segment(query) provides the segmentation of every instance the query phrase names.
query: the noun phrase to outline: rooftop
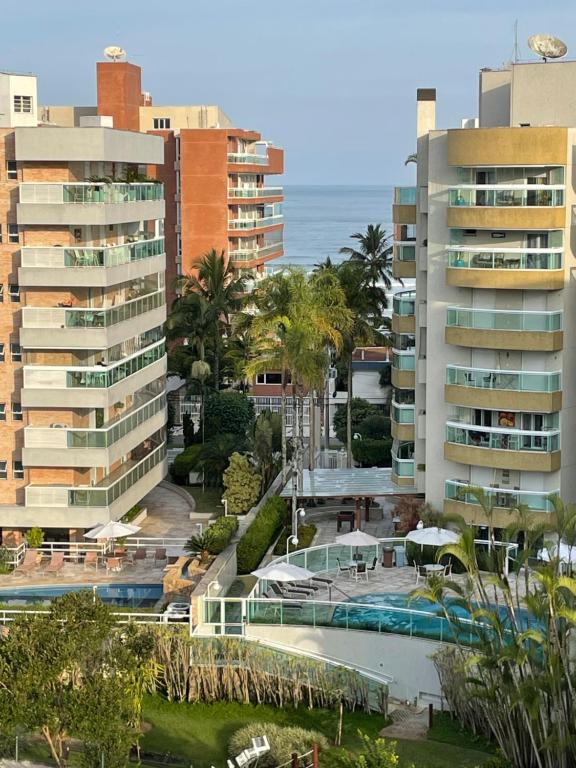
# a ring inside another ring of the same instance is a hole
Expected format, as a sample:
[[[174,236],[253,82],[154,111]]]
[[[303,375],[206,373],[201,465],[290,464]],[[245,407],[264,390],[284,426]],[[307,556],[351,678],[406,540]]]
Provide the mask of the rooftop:
[[[391,475],[393,471],[389,468],[378,468],[327,469],[303,470],[302,486],[298,490],[298,496],[308,498],[322,498],[375,497],[389,495],[412,495],[418,493],[417,489],[412,486],[398,486],[392,482]],[[285,498],[290,498],[292,494],[292,481],[288,481],[280,495]]]

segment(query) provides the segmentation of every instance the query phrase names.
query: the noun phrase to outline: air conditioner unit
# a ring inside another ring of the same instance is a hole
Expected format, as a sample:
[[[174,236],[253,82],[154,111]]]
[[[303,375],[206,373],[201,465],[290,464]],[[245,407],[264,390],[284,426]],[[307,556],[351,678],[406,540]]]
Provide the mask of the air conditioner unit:
[[[63,423],[54,423],[50,425],[53,428],[61,428],[63,429],[68,428],[68,425]]]

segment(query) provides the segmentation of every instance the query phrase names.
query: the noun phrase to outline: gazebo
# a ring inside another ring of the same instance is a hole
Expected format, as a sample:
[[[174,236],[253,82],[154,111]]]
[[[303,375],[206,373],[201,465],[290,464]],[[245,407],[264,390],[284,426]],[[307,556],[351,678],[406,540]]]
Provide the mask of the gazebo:
[[[414,486],[400,486],[392,482],[392,470],[388,468],[353,468],[349,469],[325,469],[303,470],[301,481],[298,477],[296,494],[299,499],[355,498],[355,528],[361,529],[362,517],[362,506],[364,506],[364,516],[365,522],[369,520],[371,500],[376,497],[385,496],[415,495],[419,493]],[[293,484],[296,479],[290,479],[286,484],[280,494],[284,498],[291,498],[293,493]]]

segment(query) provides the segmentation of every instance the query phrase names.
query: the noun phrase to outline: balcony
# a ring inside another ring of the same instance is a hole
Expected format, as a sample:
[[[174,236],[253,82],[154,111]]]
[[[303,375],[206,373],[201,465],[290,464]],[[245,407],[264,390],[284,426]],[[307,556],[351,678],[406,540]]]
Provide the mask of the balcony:
[[[448,200],[448,227],[454,227],[488,229],[557,229],[565,227],[564,185],[514,184],[491,185],[462,185],[450,188]]]
[[[111,465],[165,425],[166,419],[166,398],[163,393],[145,404],[131,409],[105,427],[98,429],[83,429],[46,427],[25,427],[24,432],[23,462],[25,466],[80,467],[92,466],[107,467]]]
[[[393,386],[401,389],[414,389],[415,385],[415,355],[414,351],[405,351],[393,350],[392,359],[391,382]]]
[[[400,404],[393,400],[391,404],[391,408],[390,412],[391,418],[391,433],[393,438],[400,441],[414,441],[415,408],[413,404],[406,405]]]
[[[491,525],[495,527],[507,527],[510,523],[510,510],[521,506],[527,508],[531,513],[541,515],[545,520],[553,511],[553,507],[549,497],[553,495],[559,495],[559,489],[550,492],[528,491],[490,486],[480,488],[493,506],[492,516],[490,522],[487,518],[482,507],[475,496],[469,492],[470,487],[478,488],[471,483],[458,480],[445,480],[445,490],[444,513],[461,514],[469,525]]]
[[[227,153],[227,162],[231,164],[254,165],[269,165],[269,160],[268,156],[257,155],[252,153]]]
[[[416,245],[412,242],[395,242],[393,248],[393,256],[392,267],[393,275],[398,278],[410,278],[416,276]]]
[[[405,291],[394,294],[393,299],[393,305],[392,330],[397,333],[415,333],[415,309],[416,291]]]
[[[413,444],[409,443],[400,445],[395,452],[392,452],[392,469],[391,478],[393,483],[399,486],[413,486],[415,474],[414,471]]]
[[[242,262],[245,267],[245,262],[263,262],[281,256],[283,252],[283,242],[279,241],[269,245],[250,249],[239,249],[229,251],[229,258],[233,263]]]
[[[230,187],[228,190],[228,198],[253,199],[283,198],[283,187]]]
[[[455,422],[446,422],[446,440],[444,448],[444,457],[448,460],[466,464],[516,470],[548,472],[560,469],[560,430],[543,431],[513,430],[496,427],[486,427]]]
[[[497,250],[466,248],[454,246],[447,250],[448,265],[446,275],[448,285],[475,288],[491,288],[537,290],[555,290],[563,288],[565,280],[563,268],[563,248],[539,249],[522,249],[506,248]]]
[[[268,227],[280,225],[283,221],[283,215],[275,215],[258,218],[248,218],[230,219],[228,222],[228,230],[256,230]]]
[[[165,244],[164,237],[150,239],[143,239],[136,242],[102,247],[22,247],[21,252],[21,266],[19,270],[19,282],[21,286],[91,286],[96,287],[114,285],[144,276],[153,272],[161,272],[165,267]]]
[[[446,343],[461,346],[476,348],[537,351],[556,351],[562,349],[563,343],[562,320],[564,314],[560,311],[517,311],[448,307],[445,336]]]
[[[18,223],[25,225],[59,224],[102,225],[164,218],[164,189],[162,184],[148,183],[125,184],[121,183],[97,183],[85,182],[81,183],[25,182],[20,185],[17,212]]]
[[[446,372],[445,400],[450,403],[480,408],[551,413],[562,409],[562,389],[560,372],[511,371],[498,369],[483,369],[449,365]]]
[[[396,187],[394,193],[393,216],[393,222],[396,224],[416,224],[416,187]]]

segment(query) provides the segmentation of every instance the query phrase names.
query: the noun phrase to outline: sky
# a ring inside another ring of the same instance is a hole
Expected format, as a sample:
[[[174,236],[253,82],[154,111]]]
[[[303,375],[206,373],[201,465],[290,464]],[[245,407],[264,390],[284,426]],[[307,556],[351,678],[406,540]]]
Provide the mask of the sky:
[[[120,45],[128,52],[128,60],[143,67],[143,89],[152,93],[155,104],[219,104],[238,127],[255,129],[286,152],[285,184],[372,185],[410,184],[414,166],[404,167],[404,160],[415,148],[415,95],[417,87],[437,87],[437,127],[459,127],[461,118],[476,116],[478,71],[483,67],[497,68],[514,56],[514,23],[517,18],[520,59],[534,59],[525,42],[532,33],[547,32],[562,37],[576,58],[576,3],[572,0],[398,0],[289,0],[248,3],[238,0],[70,0],[2,0],[2,26],[6,32],[0,56],[0,69],[37,73],[39,80],[39,101],[44,104],[95,104],[95,64],[106,45]]]

